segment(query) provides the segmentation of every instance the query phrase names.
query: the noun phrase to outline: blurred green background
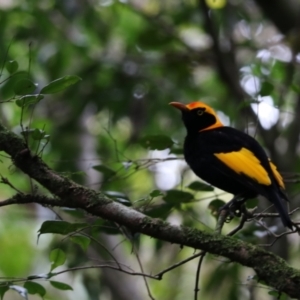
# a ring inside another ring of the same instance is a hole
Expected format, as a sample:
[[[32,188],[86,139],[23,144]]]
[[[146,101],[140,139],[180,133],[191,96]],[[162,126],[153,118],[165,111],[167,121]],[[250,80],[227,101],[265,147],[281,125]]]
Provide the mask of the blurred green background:
[[[285,177],[292,209],[299,206],[299,182],[300,85],[299,78],[300,53],[300,5],[299,1],[233,0],[171,0],[167,1],[149,0],[122,1],[104,0],[75,1],[0,0],[0,61],[1,65],[0,90],[0,119],[5,126],[17,133],[26,128],[43,130],[51,137],[42,152],[43,159],[55,170],[91,188],[103,190],[120,202],[133,206],[154,217],[162,218],[174,223],[212,231],[216,222],[212,212],[217,199],[230,200],[230,195],[203,185],[189,185],[197,180],[182,160],[182,145],[185,134],[178,112],[167,104],[172,101],[189,102],[200,99],[215,108],[224,124],[246,131],[259,140]],[[66,254],[66,262],[58,270],[112,261],[105,248],[121,263],[141,273],[140,259],[145,273],[155,273],[193,254],[193,250],[161,242],[146,237],[132,236],[117,227],[80,212],[42,207],[32,205],[0,207],[0,281],[5,283],[8,277],[16,278],[46,273],[50,270],[49,252],[57,247]],[[52,279],[70,284],[74,291],[62,291],[52,286],[45,280],[36,281],[47,289],[44,299],[121,299],[150,299],[144,279],[107,269],[89,269],[65,273]],[[254,271],[229,262],[220,257],[206,255],[200,275],[200,299],[273,299],[269,288],[253,279]],[[196,259],[168,273],[159,281],[147,280],[153,298],[168,300],[193,299],[197,264]],[[299,238],[296,234],[282,237],[270,246],[276,238],[258,222],[250,222],[238,233],[236,237],[263,246],[286,259],[295,267],[299,267]],[[16,105],[15,85],[22,78],[28,78],[37,85],[35,93],[50,82],[66,75],[78,75],[82,80],[60,93],[47,95],[37,104],[22,109]],[[68,236],[43,234],[37,244],[37,232],[44,220],[65,220],[69,222],[87,222],[89,246],[84,249]],[[22,192],[48,193],[14,167],[9,159],[1,152],[0,173]],[[9,185],[1,184],[0,200],[5,200],[16,193]],[[279,221],[265,220],[272,233],[283,232]],[[32,152],[39,153],[46,141],[30,141]],[[23,299],[19,292],[8,290],[3,299]],[[11,75],[6,65],[11,61],[18,62],[18,70]],[[224,227],[224,234],[239,224],[239,220],[235,219]],[[263,200],[259,202],[259,210],[268,209],[270,204]],[[39,299],[39,295],[29,295],[29,299]]]

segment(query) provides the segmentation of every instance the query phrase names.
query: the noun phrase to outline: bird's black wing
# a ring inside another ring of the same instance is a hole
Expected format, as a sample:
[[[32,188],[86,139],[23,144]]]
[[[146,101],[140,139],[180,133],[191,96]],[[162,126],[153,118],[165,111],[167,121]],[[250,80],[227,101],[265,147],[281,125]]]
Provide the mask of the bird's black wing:
[[[242,195],[247,198],[251,198],[259,194],[264,196],[274,204],[280,215],[284,225],[292,229],[292,224],[282,199],[287,199],[281,189],[284,188],[282,178],[275,166],[270,161],[263,149],[254,138],[242,132],[230,127],[221,127],[210,130],[199,132],[197,136],[187,136],[185,143],[185,156],[186,160],[193,170],[200,178],[221,189],[236,195]]]
[[[266,154],[262,148],[254,138],[242,132],[230,127],[221,127],[214,129],[201,132],[196,136],[186,138],[185,145],[185,156],[188,163],[196,174],[203,179],[216,186],[228,192],[236,194],[246,190],[248,193],[265,195],[265,187],[274,185],[278,188],[281,177],[277,171],[275,166],[272,167]]]

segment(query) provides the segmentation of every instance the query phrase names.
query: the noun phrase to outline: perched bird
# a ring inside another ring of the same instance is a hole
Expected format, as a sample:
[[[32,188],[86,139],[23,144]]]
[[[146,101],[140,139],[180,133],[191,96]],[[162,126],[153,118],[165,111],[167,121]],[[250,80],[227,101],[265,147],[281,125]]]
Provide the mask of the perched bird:
[[[228,126],[224,126],[213,109],[204,103],[200,102],[193,102],[187,105],[177,102],[172,102],[169,104],[180,110],[182,114],[182,120],[187,130],[187,134],[184,144],[184,155],[186,161],[196,175],[205,181],[214,186],[234,195],[233,201],[239,201],[243,202],[258,195],[266,197],[276,208],[281,218],[283,225],[293,230],[294,224],[289,217],[284,200],[289,201],[284,191],[285,187],[281,176],[276,167],[270,160],[261,146],[254,138],[243,132]]]

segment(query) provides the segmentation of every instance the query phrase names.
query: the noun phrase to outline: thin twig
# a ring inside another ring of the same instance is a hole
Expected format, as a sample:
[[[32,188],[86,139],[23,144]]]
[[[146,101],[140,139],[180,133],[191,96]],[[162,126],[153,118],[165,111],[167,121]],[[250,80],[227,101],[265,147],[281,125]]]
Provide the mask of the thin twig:
[[[158,279],[156,277],[148,274],[146,274],[139,272],[135,272],[127,271],[122,268],[114,266],[108,265],[103,265],[99,264],[101,265],[93,265],[80,267],[76,267],[63,270],[58,272],[53,273],[49,274],[52,276],[48,278],[50,278],[64,273],[80,270],[98,268],[102,268],[100,269],[106,268],[115,270],[134,276],[142,276],[154,279]]]
[[[82,228],[81,228],[65,236],[62,240],[63,241],[68,238],[77,235],[75,234],[79,234],[87,237],[97,244],[102,248],[104,249],[117,265],[120,269],[121,268],[120,264],[118,261],[108,248],[105,246],[92,236],[84,232],[84,230],[91,228],[91,226],[87,226]]]
[[[6,61],[8,57],[10,46],[11,48],[12,41],[13,40],[11,40],[8,46],[4,55],[4,57],[0,72],[0,77],[1,79],[2,75],[5,65]],[[3,82],[0,82],[1,85]]]
[[[151,291],[149,285],[145,276],[143,276],[143,278],[148,294],[149,298],[153,300],[154,300],[156,299],[152,296]],[[143,267],[139,256],[138,253],[135,248],[133,244],[134,252],[136,257],[140,268],[142,272],[143,274],[144,272]]]
[[[261,217],[265,217],[272,218],[279,217],[281,216],[277,213],[265,213],[261,212],[263,213],[256,213],[252,214],[253,219],[254,218]],[[289,215],[293,215],[296,212],[300,210],[300,207],[298,207],[288,213]]]
[[[109,130],[110,129],[104,128],[103,128],[106,132],[111,140],[112,140],[114,144],[114,148],[116,156],[117,163],[118,162],[120,162],[119,154],[124,158],[127,160],[131,160],[125,156],[124,153],[121,152],[118,148],[117,140],[114,138]]]
[[[1,175],[0,176],[0,183],[1,183],[5,184],[9,186],[18,193],[24,195],[24,193],[18,189],[11,183],[10,182],[9,180]]]
[[[201,254],[198,264],[196,274],[195,284],[194,295],[194,300],[197,300],[198,296],[198,292],[200,291],[199,286],[200,272],[203,261],[205,256],[207,252],[201,252]]]
[[[198,253],[193,255],[186,259],[174,264],[171,266],[160,272],[153,276],[157,279],[160,280],[162,279],[164,274],[184,264],[200,256],[205,252],[202,251]]]
[[[227,236],[232,236],[242,229],[244,225],[248,218],[246,214],[243,213],[242,216],[241,220],[238,226],[228,233]]]

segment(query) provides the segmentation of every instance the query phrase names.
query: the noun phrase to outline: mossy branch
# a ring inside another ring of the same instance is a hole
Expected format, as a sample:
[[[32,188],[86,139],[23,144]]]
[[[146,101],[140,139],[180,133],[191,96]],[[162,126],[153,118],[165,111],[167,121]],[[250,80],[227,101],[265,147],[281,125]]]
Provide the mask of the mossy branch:
[[[93,215],[98,216],[104,219],[116,222],[127,227],[134,232],[139,232],[152,237],[165,241],[202,250],[212,254],[225,257],[231,261],[254,269],[259,279],[264,281],[264,283],[277,290],[283,292],[294,298],[300,298],[300,271],[291,267],[281,258],[271,253],[253,245],[234,238],[206,232],[191,228],[172,225],[159,219],[153,219],[133,209],[129,208],[111,200],[101,192],[97,192],[82,186],[63,176],[50,169],[39,157],[32,155],[21,137],[8,130],[0,124],[0,151],[6,152],[11,158],[16,167],[35,180],[50,191],[53,197],[37,195],[26,195],[17,193],[14,197],[0,203],[0,206],[13,204],[36,203],[44,205],[77,208],[81,208]]]

